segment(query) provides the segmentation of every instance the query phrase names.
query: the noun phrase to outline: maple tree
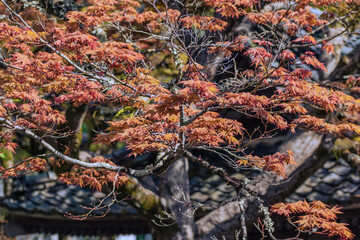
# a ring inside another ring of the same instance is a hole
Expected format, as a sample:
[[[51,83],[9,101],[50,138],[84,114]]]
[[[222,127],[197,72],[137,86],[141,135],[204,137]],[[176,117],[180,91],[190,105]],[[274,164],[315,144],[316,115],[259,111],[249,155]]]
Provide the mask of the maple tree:
[[[334,221],[337,217],[335,215],[340,213],[339,208],[335,207],[330,208],[325,204],[319,201],[316,201],[309,203],[305,201],[301,201],[294,203],[286,203],[288,204],[281,203],[273,205],[271,211],[275,212],[281,215],[284,215],[289,218],[291,214],[297,213],[304,214],[304,216],[299,216],[297,221],[293,222],[299,226],[299,231],[311,232],[315,228],[321,229],[318,233],[326,234],[330,236],[339,236],[344,239],[352,238],[353,236],[350,231],[346,228],[346,224],[342,223],[338,223]]]
[[[304,163],[298,159],[307,160],[305,153],[294,153],[290,147],[281,152],[260,156],[246,150],[254,144],[287,131],[295,133],[298,129],[309,130],[318,134],[309,135],[309,141],[317,141],[313,150],[307,149],[312,156],[325,135],[360,134],[359,120],[354,117],[360,110],[359,90],[360,78],[354,77],[334,82],[315,81],[312,74],[316,71],[326,72],[326,65],[319,60],[322,54],[339,55],[339,49],[332,40],[352,32],[358,24],[360,3],[355,0],[307,0],[285,1],[278,0],[162,1],[109,0],[91,1],[80,11],[69,11],[65,17],[55,18],[39,5],[29,6],[24,3],[12,3],[1,0],[0,45],[0,93],[1,149],[10,154],[26,148],[22,138],[29,138],[42,148],[42,154],[28,151],[31,156],[8,168],[1,167],[2,177],[7,178],[26,172],[56,169],[61,181],[105,191],[107,186],[135,192],[132,198],[144,216],[153,217],[154,211],[141,210],[146,196],[154,196],[153,210],[160,204],[163,209],[168,209],[178,226],[162,238],[173,234],[175,239],[207,239],[217,231],[215,223],[206,223],[217,214],[216,210],[195,223],[194,216],[186,216],[177,209],[187,212],[189,205],[171,198],[180,194],[173,189],[166,189],[159,193],[146,190],[136,178],[152,175],[160,176],[162,185],[168,188],[176,184],[185,186],[180,195],[189,201],[188,159],[218,175],[237,191],[235,216],[240,215],[229,228],[240,228],[243,239],[247,238],[246,224],[255,220],[259,208],[266,215],[268,205],[285,200],[284,191],[268,188],[269,195],[257,191],[256,182],[248,179],[235,179],[223,168],[211,163],[195,152],[211,152],[231,167],[258,170],[279,182],[282,189],[294,189],[298,180],[284,182],[280,180],[305,169],[289,170],[289,165]],[[339,210],[318,202],[281,203],[273,206],[271,211],[288,216],[294,213],[304,215],[294,222],[302,233],[321,229],[320,233],[352,239],[352,234],[345,226],[334,221]],[[98,152],[106,152],[123,143],[129,151],[128,157],[135,157],[151,152],[157,153],[153,162],[142,168],[117,164],[103,156],[97,156],[87,161],[78,158],[81,147],[81,129],[83,125],[90,126],[91,143],[87,144],[87,149],[101,148]],[[328,29],[342,23],[342,29],[334,34],[327,34]],[[260,125],[255,128],[245,126],[248,118]],[[227,117],[222,113],[228,110],[236,111],[237,117]],[[249,30],[244,32],[232,29],[236,25]],[[92,120],[85,125],[84,118],[92,115]],[[268,233],[274,238],[272,227],[267,229]],[[313,9],[321,9],[322,14],[315,14]],[[101,109],[109,109],[109,114],[101,113]],[[154,226],[157,232],[165,231]],[[166,198],[165,204],[161,203],[161,198]]]

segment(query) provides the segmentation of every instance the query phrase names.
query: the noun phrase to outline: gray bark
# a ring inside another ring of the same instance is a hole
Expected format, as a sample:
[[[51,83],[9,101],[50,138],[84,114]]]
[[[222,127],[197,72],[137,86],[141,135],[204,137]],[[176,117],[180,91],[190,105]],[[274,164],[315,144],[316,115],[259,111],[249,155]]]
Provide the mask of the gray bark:
[[[328,80],[330,76],[337,68],[339,64],[341,59],[342,49],[345,44],[347,39],[348,39],[348,35],[344,34],[342,35],[337,37],[328,42],[330,43],[328,44],[333,44],[334,48],[334,53],[330,54],[327,54],[324,50],[320,56],[319,60],[324,63],[327,70],[326,72],[322,71],[319,71],[320,78],[319,81]],[[328,33],[329,37],[332,37],[342,32],[345,28],[337,26],[339,27],[334,26],[336,27],[330,28]]]
[[[188,202],[190,199],[190,191],[189,184],[188,171],[189,167],[187,158],[183,157],[171,164],[161,177],[159,185],[160,192],[160,196],[166,200],[166,204],[171,212],[173,219],[176,223],[179,231],[170,237],[168,232],[164,239],[183,240],[190,240],[194,239],[195,235],[195,228],[193,214],[192,216],[191,211],[185,202]]]
[[[295,158],[297,164],[295,167],[291,166],[287,168],[287,174],[288,178],[285,181],[272,173],[264,173],[261,177],[261,181],[256,184],[253,190],[259,193],[259,197],[267,204],[272,204],[276,202],[282,201],[321,166],[329,157],[328,155],[318,156],[320,153],[318,149],[323,141],[323,136],[319,134],[311,132],[304,132],[296,134],[292,137],[279,148],[280,151],[290,150],[294,152]],[[196,222],[197,227],[200,240],[210,239],[211,235],[215,235],[220,239],[222,235],[227,236],[234,236],[234,231],[240,229],[240,210],[236,202],[231,202],[211,212]],[[245,202],[246,220],[249,227],[258,218],[259,202],[254,198],[249,197]]]
[[[79,154],[79,150],[81,143],[82,139],[82,135],[81,128],[88,110],[88,105],[82,105],[76,107],[72,105],[69,105],[67,110],[65,116],[68,121],[58,128],[65,133],[70,133],[70,135],[65,137],[58,140],[58,148],[62,153],[69,147],[69,156],[71,157],[78,158]]]

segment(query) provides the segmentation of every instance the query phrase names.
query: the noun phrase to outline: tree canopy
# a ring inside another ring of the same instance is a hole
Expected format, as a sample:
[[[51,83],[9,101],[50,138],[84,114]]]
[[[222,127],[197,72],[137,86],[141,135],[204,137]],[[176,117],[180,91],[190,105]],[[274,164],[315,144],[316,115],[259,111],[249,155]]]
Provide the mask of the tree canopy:
[[[219,238],[227,231],[239,230],[238,235],[247,238],[247,228],[260,216],[263,235],[276,239],[269,211],[289,217],[300,234],[316,232],[347,239],[354,238],[347,226],[335,221],[340,208],[328,206],[318,201],[314,202],[279,203],[324,162],[335,136],[353,137],[360,134],[359,120],[360,104],[360,78],[355,70],[348,67],[340,72],[341,54],[346,38],[359,26],[360,3],[356,0],[302,0],[290,1],[276,0],[164,1],[148,0],[97,0],[80,3],[73,2],[74,9],[55,11],[55,3],[1,0],[0,45],[0,122],[3,165],[1,169],[3,179],[26,173],[52,170],[56,171],[61,181],[112,193],[119,191],[131,195],[129,202],[138,208],[140,213],[150,219],[163,210],[175,221],[175,227],[153,227],[159,239],[209,239],[213,235]],[[189,161],[219,176],[237,191],[236,198],[195,221],[194,214],[189,214]],[[263,155],[250,151],[256,143],[289,133],[290,138],[275,152]],[[127,148],[126,158],[132,159],[151,152],[155,157],[141,166],[112,159],[105,156],[122,147]],[[147,176],[159,176],[158,189],[150,189],[141,179]],[[250,176],[239,180],[231,176],[231,171],[251,171]],[[81,159],[79,152],[84,150],[94,153],[90,159]],[[216,157],[216,162],[207,160],[206,153]],[[17,159],[13,166],[5,164],[8,159]],[[173,189],[178,184],[182,189]]]

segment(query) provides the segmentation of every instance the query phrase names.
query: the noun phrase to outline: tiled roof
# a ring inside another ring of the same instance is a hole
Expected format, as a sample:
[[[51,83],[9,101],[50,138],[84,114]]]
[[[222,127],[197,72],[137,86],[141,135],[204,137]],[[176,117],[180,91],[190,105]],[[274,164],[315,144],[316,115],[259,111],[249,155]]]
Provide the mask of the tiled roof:
[[[0,196],[0,205],[12,212],[14,211],[29,214],[57,215],[62,216],[66,213],[71,213],[77,215],[84,214],[87,210],[80,206],[91,206],[98,203],[99,199],[103,198],[106,194],[72,185],[68,186],[57,181],[55,174],[50,172],[41,174],[14,179],[13,183],[12,194],[5,198]],[[354,196],[360,194],[360,175],[343,159],[338,159],[332,158],[325,163],[323,167],[317,170],[314,175],[308,179],[292,194],[286,200],[291,202],[305,199],[309,201],[318,200],[331,204],[337,204],[344,205],[359,202],[360,198]],[[191,179],[191,199],[207,206],[217,206],[227,200],[236,196],[236,192],[232,186],[228,185],[216,174],[206,179],[196,176]],[[114,204],[110,210],[110,214],[116,215],[127,214],[137,214],[136,210],[123,202],[119,202],[119,204]],[[245,175],[241,173],[235,173],[231,176],[237,179],[242,179]],[[104,204],[112,200],[108,199]]]
[[[0,205],[12,214],[21,214],[21,216],[54,219],[63,219],[64,213],[71,213],[75,215],[80,215],[88,211],[80,206],[90,206],[97,203],[99,198],[103,198],[105,194],[71,185],[69,186],[56,181],[56,175],[49,173],[44,173],[38,175],[30,176],[14,179],[12,193],[10,197],[0,197]],[[315,174],[308,179],[292,194],[285,200],[289,202],[306,199],[307,201],[320,200],[328,204],[337,204],[343,206],[349,205],[353,203],[360,202],[360,198],[354,197],[360,193],[360,175],[343,159],[336,159],[334,158],[327,161],[322,168],[318,169]],[[199,203],[203,205],[202,210],[207,210],[220,205],[236,196],[235,190],[224,182],[219,176],[214,175],[206,179],[196,176],[191,179],[191,200]],[[112,216],[119,220],[132,216],[138,216],[137,211],[125,203],[121,201],[118,205],[114,203],[107,218]],[[237,179],[242,179],[246,175],[239,173],[235,173],[230,176]],[[114,234],[115,230],[108,231]],[[131,232],[136,230],[128,230],[125,231]],[[52,227],[50,231],[55,231]]]
[[[350,35],[349,36],[349,37],[345,44],[345,45],[342,50],[342,54],[345,55],[354,54],[356,51],[360,46],[360,37],[359,33],[355,33]]]
[[[22,213],[28,215],[45,215],[54,218],[64,216],[67,212],[78,216],[88,211],[81,206],[91,206],[98,203],[100,199],[104,198],[106,194],[72,185],[67,185],[56,181],[56,177],[52,172],[31,176],[27,176],[20,178],[14,179],[11,196],[3,197],[0,198],[0,206],[6,209],[10,212]],[[237,195],[233,187],[228,185],[217,175],[213,175],[206,180],[196,177],[191,180],[191,199],[195,201],[210,207],[217,206],[226,200]],[[137,214],[136,210],[124,202],[120,202],[111,206],[110,214],[115,215]],[[241,173],[236,173],[231,176],[238,179],[245,177]],[[104,203],[105,206],[112,199],[108,199]],[[94,212],[99,214],[102,212]]]
[[[230,185],[226,184],[218,175],[214,175],[204,180],[198,177],[193,178],[191,181],[191,200],[198,202],[202,204],[206,207],[213,207],[218,206],[228,200],[232,198],[236,197],[236,192],[234,188]],[[240,173],[235,173],[230,176],[236,179],[240,179],[244,178],[244,175]]]
[[[343,159],[338,159],[332,158],[325,163],[322,168],[318,169],[313,176],[309,178],[292,194],[285,200],[289,202],[293,202],[304,199],[308,201],[320,200],[328,204],[336,204],[344,206],[354,203],[360,202],[360,198],[355,196],[360,194],[360,175]],[[204,180],[200,178],[192,178],[191,185],[192,192],[191,199],[207,206],[216,206],[233,197],[236,197],[236,193],[233,187],[229,186],[216,175]],[[244,177],[244,175],[240,173],[236,173],[231,176],[240,179]]]
[[[324,164],[324,166],[316,171],[315,174],[308,179],[292,194],[287,199],[287,201],[292,202],[305,199],[309,201],[319,200],[329,204],[348,205],[353,203],[360,202],[360,198],[356,197],[355,196],[360,194],[360,176],[345,160],[341,158],[337,160],[334,157]]]
[[[43,215],[62,216],[67,213],[78,215],[85,214],[88,210],[82,207],[83,206],[88,207],[98,203],[100,199],[104,198],[106,194],[72,185],[66,186],[68,185],[56,181],[56,176],[51,173],[43,173],[38,175],[28,176],[15,179],[14,178],[12,192],[11,196],[4,197],[0,198],[0,205],[9,211],[13,212],[14,211],[19,213]],[[119,215],[126,213],[136,214],[136,210],[124,203],[120,202],[119,204],[115,204],[111,206],[110,214]],[[107,204],[112,199],[107,199],[103,204]]]

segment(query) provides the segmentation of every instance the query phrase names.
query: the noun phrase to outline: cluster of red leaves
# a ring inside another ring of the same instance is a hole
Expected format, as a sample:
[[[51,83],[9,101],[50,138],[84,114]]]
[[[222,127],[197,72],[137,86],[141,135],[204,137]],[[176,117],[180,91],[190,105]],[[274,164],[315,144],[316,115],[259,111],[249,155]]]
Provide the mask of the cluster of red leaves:
[[[242,136],[244,129],[241,123],[235,120],[220,118],[218,113],[207,113],[198,118],[193,122],[185,127],[181,128],[181,131],[185,132],[187,140],[192,146],[202,145],[206,144],[212,146],[219,146],[222,144],[226,144],[235,147],[240,145],[239,136]]]
[[[181,24],[182,23],[184,27],[188,28],[205,29],[214,32],[218,31],[222,31],[227,27],[228,23],[222,20],[216,18],[204,16],[193,16],[189,17],[184,17],[180,19]]]
[[[285,153],[275,153],[275,154],[262,157],[248,155],[238,160],[238,164],[245,166],[249,166],[254,167],[268,171],[271,171],[283,177],[286,177],[285,172],[286,174],[285,167],[285,166],[291,164],[295,164],[295,160],[293,157],[294,154],[290,151],[289,151]]]
[[[15,149],[18,145],[18,144],[12,141],[14,136],[13,136],[12,132],[8,131],[3,131],[5,132],[0,132],[1,136],[2,136],[3,142],[0,143],[0,150],[3,149],[9,150],[10,151],[14,153],[15,153]]]
[[[115,187],[118,188],[124,184],[128,179],[124,173],[118,173],[104,169],[89,169],[81,167],[74,165],[70,171],[60,174],[58,180],[65,183],[69,185],[71,184],[80,186],[81,187],[88,187],[101,192],[104,186],[113,186],[115,183]],[[94,163],[101,162],[116,166],[111,161],[102,157],[95,157],[89,161]],[[58,161],[53,161],[52,163],[59,166],[62,164]]]
[[[326,123],[325,120],[317,118],[313,116],[307,115],[302,115],[297,119],[292,122],[298,125],[303,126],[304,126],[308,129],[310,129],[317,132],[324,133],[329,133],[333,134],[338,135],[345,132],[356,132],[359,136],[360,134],[360,127],[357,125],[352,123],[348,123],[334,124]]]
[[[85,25],[87,27],[93,27],[98,26],[105,22],[111,22],[115,24],[121,24],[125,25],[132,24],[138,24],[142,27],[145,23],[147,27],[153,31],[157,31],[162,28],[162,22],[168,21],[175,24],[181,23],[186,28],[195,28],[200,30],[219,31],[224,30],[228,23],[217,18],[196,15],[194,16],[180,16],[179,10],[169,9],[163,12],[147,11],[140,13],[135,9],[141,5],[136,1],[128,0],[126,1],[114,1],[110,3],[107,1],[100,1],[80,12],[71,12],[66,15],[70,20],[67,24],[73,27],[80,23]],[[84,35],[84,40],[88,37]]]
[[[258,24],[265,25],[284,25],[287,32],[290,36],[294,36],[300,28],[302,28],[310,32],[314,28],[327,23],[327,20],[318,19],[315,14],[311,12],[311,8],[302,4],[298,2],[298,7],[294,10],[286,9],[282,9],[274,11],[266,12],[254,12],[247,14],[247,18],[251,21]],[[277,0],[273,2],[278,2]]]
[[[305,54],[300,57],[300,58],[302,61],[304,63],[310,66],[312,66],[317,69],[320,69],[326,71],[326,69],[323,63],[321,63],[314,55],[316,54],[312,52],[306,52]]]
[[[242,52],[247,47],[245,47],[248,40],[249,39],[245,36],[239,35],[241,36],[237,36],[233,41],[224,42],[220,42],[216,43],[216,46],[209,47],[209,52],[212,53],[216,53],[220,52],[224,53],[224,56],[227,57],[232,55],[234,51],[235,52]]]
[[[214,7],[216,10],[216,12],[220,13],[223,17],[230,18],[236,18],[242,15],[246,14],[246,12],[243,8],[250,8],[254,6],[259,1],[255,0],[232,0],[228,1],[226,0],[214,1],[208,0],[204,0],[205,4],[208,6]]]
[[[46,160],[42,158],[34,157],[36,158],[33,157],[26,159],[17,164],[13,167],[7,168],[9,169],[4,169],[4,167],[0,166],[0,170],[1,178],[17,177],[21,174],[27,174],[33,172],[38,172],[45,171],[48,164]]]
[[[0,70],[0,79],[1,83],[0,92],[4,97],[0,99],[0,115],[4,118],[10,117],[13,113],[21,117],[15,121],[15,125],[27,128],[47,128],[50,132],[53,127],[66,123],[64,113],[59,111],[59,104],[66,102],[73,102],[73,106],[97,102],[111,102],[115,96],[104,94],[102,82],[90,79],[76,72],[84,61],[101,63],[103,69],[93,75],[99,79],[110,82],[112,81],[104,77],[104,72],[114,69],[120,72],[131,72],[138,61],[143,60],[143,56],[135,51],[130,44],[119,42],[108,42],[102,43],[87,31],[74,26],[73,21],[69,21],[64,25],[49,21],[44,30],[37,32],[33,29],[17,27],[4,22],[0,22],[0,36],[2,51],[6,53],[3,60],[9,64],[10,68]],[[45,46],[47,43],[59,51],[38,51],[34,50]],[[128,85],[141,86],[139,78],[133,77]],[[93,7],[89,7],[89,11],[95,8],[106,8],[107,2],[102,2]],[[129,97],[133,101],[123,101],[124,104],[130,104],[135,101],[140,93]],[[113,87],[120,90],[119,94],[124,95],[124,90],[119,87]],[[129,88],[125,89],[129,92]]]
[[[298,226],[298,230],[302,232],[314,232],[327,235],[330,237],[336,236],[345,239],[353,239],[354,236],[346,226],[348,224],[342,223],[336,223],[337,214],[341,214],[339,207],[335,206],[330,208],[329,206],[319,201],[314,201],[309,203],[304,200],[293,203],[277,203],[271,207],[271,211],[277,214],[286,216],[289,220]],[[295,222],[292,218],[296,218]]]
[[[245,56],[250,56],[252,61],[256,68],[260,67],[258,66],[262,66],[266,65],[272,60],[273,56],[273,55],[263,48],[251,48],[245,52]]]
[[[314,83],[309,83],[306,79],[311,75],[310,71],[303,69],[297,69],[291,72],[286,71],[281,73],[275,73],[277,78],[274,82],[279,85],[284,86],[284,88],[277,90],[277,94],[272,96],[272,100],[274,103],[278,102],[282,102],[283,106],[287,106],[289,103],[289,99],[291,104],[294,103],[300,107],[302,106],[298,103],[305,103],[325,110],[328,112],[332,112],[340,108],[338,106],[346,106],[355,108],[359,106],[359,104],[355,98],[340,91],[329,89],[318,85]],[[306,113],[304,109],[300,111]]]
[[[98,47],[94,49],[89,50],[83,53],[90,55],[90,60],[98,62],[102,62],[108,65],[112,69],[116,69],[127,70],[126,65],[133,65],[137,62],[144,59],[143,55],[134,51],[134,48],[130,44],[119,42],[107,42],[102,44]]]

